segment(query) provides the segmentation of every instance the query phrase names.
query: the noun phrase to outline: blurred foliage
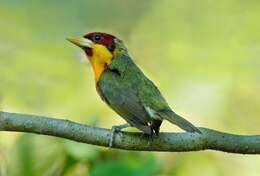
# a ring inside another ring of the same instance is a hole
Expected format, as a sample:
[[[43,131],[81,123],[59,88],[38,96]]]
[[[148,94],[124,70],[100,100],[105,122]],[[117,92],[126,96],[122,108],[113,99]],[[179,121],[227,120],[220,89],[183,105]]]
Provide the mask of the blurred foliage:
[[[85,58],[80,50],[65,40],[69,36],[80,35],[92,31],[103,31],[114,34],[124,40],[135,60],[149,77],[158,85],[168,101],[178,113],[185,115],[193,122],[198,125],[236,133],[251,134],[259,134],[260,96],[260,20],[260,2],[256,0],[244,1],[240,0],[218,1],[202,0],[198,1],[184,0],[141,1],[135,0],[127,1],[113,0],[109,1],[101,0],[92,1],[88,0],[68,1],[46,0],[0,0],[0,110],[40,114],[57,117],[65,117],[82,123],[86,123],[108,128],[115,124],[119,124],[124,122],[101,101],[95,91],[95,85],[92,71],[88,64],[81,64]],[[132,152],[106,149],[98,147],[45,136],[14,133],[0,132],[0,175],[19,176],[41,175],[48,176],[58,175],[73,176],[91,175],[95,176],[110,175],[142,176],[155,175],[171,175],[176,176],[189,175],[200,176],[217,175],[258,176],[260,171],[259,166],[260,162],[257,156],[248,156],[234,155],[217,152],[173,153],[162,153]],[[176,127],[165,122],[162,127],[163,131],[175,131]]]

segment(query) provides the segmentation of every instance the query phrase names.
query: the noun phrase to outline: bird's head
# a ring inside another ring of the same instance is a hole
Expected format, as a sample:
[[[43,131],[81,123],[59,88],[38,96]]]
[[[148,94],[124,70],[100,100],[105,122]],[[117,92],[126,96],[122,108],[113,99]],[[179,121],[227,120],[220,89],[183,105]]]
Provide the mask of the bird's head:
[[[78,46],[84,50],[94,70],[95,76],[96,81],[98,81],[103,71],[105,70],[106,66],[110,65],[113,59],[122,51],[126,51],[126,49],[124,45],[121,40],[118,39],[114,36],[106,33],[98,32],[92,32],[80,37],[68,38],[69,41]]]

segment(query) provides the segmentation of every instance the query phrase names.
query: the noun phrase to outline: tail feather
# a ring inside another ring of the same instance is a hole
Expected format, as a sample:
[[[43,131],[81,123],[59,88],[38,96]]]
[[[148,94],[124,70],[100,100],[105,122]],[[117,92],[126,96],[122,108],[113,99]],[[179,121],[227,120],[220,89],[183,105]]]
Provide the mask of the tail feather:
[[[201,135],[201,131],[196,127],[188,121],[182,117],[175,113],[171,110],[166,110],[165,112],[165,110],[160,112],[160,116],[172,123],[178,126],[182,129],[188,132],[190,132],[195,133],[193,132],[200,133]]]

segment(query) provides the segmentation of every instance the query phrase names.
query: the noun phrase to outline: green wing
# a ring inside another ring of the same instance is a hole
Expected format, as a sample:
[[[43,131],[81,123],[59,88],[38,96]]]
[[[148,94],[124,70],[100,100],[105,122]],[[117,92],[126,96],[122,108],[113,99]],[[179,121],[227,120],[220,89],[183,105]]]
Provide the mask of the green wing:
[[[140,129],[141,130],[148,134],[152,133],[150,126],[149,128],[149,123],[151,120],[149,116],[143,107],[139,97],[138,98],[137,90],[132,88],[129,83],[130,82],[125,82],[124,77],[123,79],[122,75],[117,75],[120,73],[115,72],[112,70],[107,69],[102,75],[100,80],[99,81],[98,85],[100,94],[103,100],[116,112],[127,121],[130,125]]]
[[[113,96],[109,98],[119,98],[113,101],[126,101],[138,111],[134,113],[140,115],[144,113],[144,108],[147,106],[151,108],[156,111],[168,108],[168,106],[165,100],[158,89],[142,72],[134,63],[130,57],[126,55],[122,55],[114,59],[111,65],[109,65],[107,70],[103,73],[100,81],[103,85],[103,89],[107,91],[105,94],[109,94],[107,92],[110,92],[109,95],[112,94]]]
[[[125,55],[120,55],[119,57],[115,58],[111,64],[107,68],[100,78],[98,85],[100,94],[102,98],[106,101],[108,105],[122,117],[131,125],[136,127],[148,134],[152,134],[152,129],[158,132],[161,121],[158,124],[147,110],[147,106],[148,107],[154,110],[164,109],[168,106],[159,91],[149,79],[147,79],[140,69],[135,65],[129,56]]]

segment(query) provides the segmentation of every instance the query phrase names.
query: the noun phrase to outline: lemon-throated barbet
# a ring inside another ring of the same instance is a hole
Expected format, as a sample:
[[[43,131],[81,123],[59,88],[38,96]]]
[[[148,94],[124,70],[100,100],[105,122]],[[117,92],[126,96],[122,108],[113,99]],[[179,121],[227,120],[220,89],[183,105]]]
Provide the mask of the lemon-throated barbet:
[[[191,132],[196,132],[200,133],[199,129],[183,118],[175,113],[170,107],[158,89],[151,80],[148,79],[140,69],[133,61],[126,47],[122,41],[114,36],[106,33],[98,32],[91,32],[93,33],[88,33],[82,37],[72,38],[67,39],[84,50],[92,66],[94,71],[97,91],[102,99],[109,106],[123,118],[124,118],[129,125],[137,128],[147,134],[151,136],[154,134],[159,136],[159,131],[162,121],[165,119],[186,131]]]

